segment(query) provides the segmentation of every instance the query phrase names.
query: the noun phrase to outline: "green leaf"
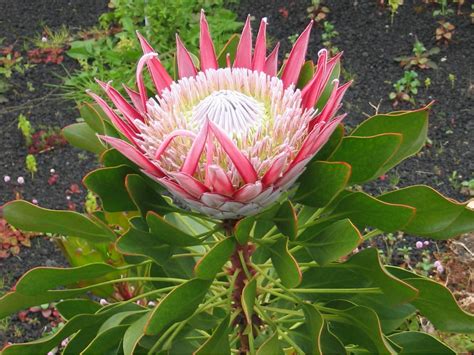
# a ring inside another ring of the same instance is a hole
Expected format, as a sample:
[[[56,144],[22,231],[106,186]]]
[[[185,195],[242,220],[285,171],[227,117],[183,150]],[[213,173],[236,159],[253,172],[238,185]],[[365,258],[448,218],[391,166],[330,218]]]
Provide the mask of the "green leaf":
[[[302,288],[323,289],[334,289],[335,293],[328,293],[315,295],[304,295],[308,298],[312,300],[328,301],[337,297],[336,291],[338,288],[347,289],[356,289],[351,297],[351,294],[344,295],[344,299],[349,299],[358,304],[362,302],[368,306],[371,306],[381,300],[386,305],[391,307],[412,301],[417,295],[417,290],[406,282],[398,279],[385,270],[380,262],[377,250],[373,248],[369,248],[353,255],[350,259],[343,263],[337,264],[332,264],[322,267],[313,266],[309,268],[303,273]],[[381,293],[363,294],[358,294],[356,290],[364,288],[379,288]]]
[[[403,139],[399,149],[383,166],[382,170],[387,171],[400,163],[404,159],[417,153],[424,145],[426,141],[428,128],[428,119],[430,104],[422,109],[411,111],[387,114],[381,114],[373,116],[364,121],[356,128],[351,132],[351,136],[365,137],[385,133],[398,133],[402,135]]]
[[[316,107],[320,113],[323,108],[328,100],[333,88],[333,83],[334,79],[338,79],[340,74],[341,69],[341,65],[339,61],[335,66],[331,74],[330,75],[326,85],[318,101],[315,106]]]
[[[148,224],[150,228],[151,233],[155,237],[162,242],[170,245],[181,246],[187,246],[198,245],[200,244],[200,240],[184,232],[180,229],[176,227],[160,216],[152,211],[147,213],[146,219]]]
[[[236,239],[240,245],[243,245],[247,243],[250,237],[250,234],[254,226],[255,222],[255,217],[253,216],[249,216],[242,219],[241,219],[236,223],[235,228],[234,234]]]
[[[301,68],[296,87],[301,90],[313,77],[314,73],[314,65],[313,61],[310,60],[305,62],[303,66]]]
[[[297,328],[292,334],[298,346],[307,354],[322,354],[321,349],[321,337],[324,325],[324,321],[322,316],[320,312],[312,305],[308,304],[303,304],[302,307],[305,318],[304,324]]]
[[[63,318],[67,320],[79,314],[93,314],[103,307],[98,304],[98,303],[88,299],[71,299],[65,300],[60,302],[56,304],[56,308]]]
[[[140,340],[145,334],[145,328],[147,325],[150,316],[153,312],[147,312],[147,313],[131,324],[125,332],[123,338],[123,346],[122,344],[124,355],[133,355],[134,351],[138,344]]]
[[[160,215],[164,215],[170,212],[176,211],[176,209],[169,205],[163,197],[150,186],[144,178],[136,174],[127,175],[125,182],[125,185],[131,198],[145,220],[147,212],[152,211]]]
[[[253,312],[256,296],[257,286],[256,280],[257,279],[253,278],[247,282],[243,289],[242,294],[241,302],[243,311],[245,315],[248,324],[253,324],[252,320]]]
[[[272,336],[267,339],[259,348],[256,353],[258,355],[284,355],[284,352],[278,339],[278,333],[274,332]]]
[[[79,282],[95,281],[94,280],[107,275],[118,275],[128,269],[135,266],[132,265],[116,268],[108,264],[100,263],[94,263],[72,268],[44,268],[46,267],[35,268],[23,275],[17,283],[14,291],[8,292],[0,298],[0,318],[8,315],[14,312],[30,307],[62,299],[71,298],[81,294],[84,294],[94,288],[94,284],[86,287],[67,289],[57,289],[61,287],[71,286]]]
[[[297,216],[293,206],[289,200],[285,200],[281,205],[274,219],[275,224],[280,232],[292,240],[296,239],[297,231]]]
[[[305,230],[300,237],[302,244],[311,256],[318,264],[323,266],[348,254],[356,248],[363,240],[359,231],[352,223],[349,219],[344,219],[334,223],[315,234],[311,234],[311,227]]]
[[[351,173],[351,166],[343,162],[332,162],[314,161],[309,164],[304,172],[298,180],[299,186],[293,199],[295,202],[314,207],[323,207],[329,204],[346,186],[349,180]]]
[[[344,137],[341,143],[328,160],[333,161],[346,162],[352,166],[352,173],[348,183],[355,184],[360,184],[378,177],[386,171],[385,166],[399,149],[402,141],[402,135],[397,133],[386,133],[369,137],[358,137],[352,136]]]
[[[379,320],[376,313],[370,308],[363,306],[358,306],[352,303],[344,301],[333,301],[325,307],[336,307],[340,309],[334,312],[338,317],[330,322],[330,329],[345,345],[354,344],[359,345],[365,349],[371,354],[397,354],[397,352],[385,338],[382,332]]]
[[[163,245],[162,241],[157,238],[152,234],[133,227],[130,227],[128,231],[117,240],[116,247],[119,252],[128,255],[141,255],[149,257],[159,265],[163,265],[168,261],[171,254],[171,247],[168,245]]]
[[[466,203],[459,203],[445,197],[433,189],[427,186],[412,186],[390,192],[378,197],[380,200],[391,203],[405,204],[416,208],[416,212],[415,217],[402,229],[406,232],[422,236],[428,236],[437,239],[445,239],[469,232],[474,230],[474,211],[467,208]]]
[[[321,339],[321,349],[323,354],[345,354],[347,353],[345,348],[341,341],[328,329],[329,323],[325,322],[320,339]]]
[[[382,201],[375,198],[362,192],[354,192],[348,194],[339,201],[335,208],[327,218],[338,218],[336,219],[348,218],[357,225],[362,227],[369,226],[375,227],[387,232],[393,232],[404,228],[412,219],[415,215],[416,210],[413,207],[401,204],[394,204]]]
[[[125,165],[119,165],[121,166],[101,168],[95,170],[86,175],[83,182],[87,188],[97,194],[102,200],[103,209],[108,212],[132,211],[137,209],[130,197],[125,187],[125,177],[129,174],[135,173],[133,169]]]
[[[93,314],[81,314],[74,317],[67,322],[56,332],[46,337],[24,344],[12,344],[3,349],[2,355],[30,355],[45,354],[55,347],[59,345],[62,340],[70,336],[74,335],[77,331],[90,328],[95,328],[103,322],[109,317],[114,314],[128,308],[131,305],[125,304],[110,308],[99,313]]]
[[[30,231],[46,233],[55,233],[68,236],[72,236],[85,239],[89,241],[98,242],[112,241],[115,240],[115,234],[104,224],[98,220],[93,220],[82,214],[71,211],[59,211],[42,208],[28,202],[21,200],[17,200],[8,203],[3,206],[3,215],[7,222],[16,227],[25,231]]]
[[[145,328],[145,333],[148,335],[155,335],[159,333],[167,327],[176,322],[181,321],[192,315],[204,298],[211,284],[211,281],[197,279],[193,279],[178,286],[165,297],[155,308],[152,312]]]
[[[194,270],[196,277],[206,280],[213,280],[218,272],[220,272],[225,263],[227,262],[234,251],[236,247],[236,243],[234,238],[225,238],[213,246],[197,263]]]
[[[226,354],[231,354],[229,339],[229,335],[230,329],[229,324],[230,320],[230,316],[226,316],[213,333],[192,355],[203,355]]]
[[[288,251],[288,238],[280,238],[270,247],[271,255],[271,259],[277,273],[280,278],[282,283],[285,287],[292,288],[298,286],[301,281],[301,272],[298,264],[292,255]]]
[[[341,142],[344,135],[344,128],[343,124],[339,124],[326,143],[316,154],[312,159],[312,161],[323,161],[327,160],[330,155],[334,152]]]
[[[448,332],[465,333],[474,333],[474,315],[468,313],[460,308],[451,292],[444,286],[436,282],[399,268],[393,267],[387,267],[389,272],[418,290],[418,295],[411,303],[419,310],[422,315],[429,319],[437,329]]]
[[[123,337],[129,325],[120,325],[115,327],[108,329],[106,331],[99,333],[81,353],[81,355],[111,354],[119,353],[120,349],[120,345]]]
[[[451,349],[447,346],[432,336],[426,333],[410,331],[408,332],[402,332],[389,336],[389,339],[396,343],[398,345],[404,349],[398,353],[399,355],[420,354],[427,354],[431,355],[435,354],[439,355],[446,354],[455,355],[456,353]]]
[[[240,39],[240,35],[236,34],[233,34],[229,39],[219,54],[217,59],[219,68],[223,68],[227,67],[227,61],[226,57],[228,53],[229,54],[231,63],[233,63],[235,59],[235,56],[238,44]]]
[[[102,164],[107,167],[112,167],[122,165],[126,165],[134,169],[136,173],[140,171],[140,170],[137,165],[132,162],[119,152],[117,150],[113,149],[109,149],[105,151],[100,155],[99,159]]]
[[[107,149],[101,142],[94,131],[84,122],[69,125],[62,129],[62,133],[68,142],[72,145],[78,148],[89,151],[96,154],[100,154]]]
[[[96,133],[103,134],[105,133],[105,128],[102,116],[103,117],[106,116],[105,114],[97,104],[92,104],[87,102],[80,105],[79,109],[80,115],[91,129]]]

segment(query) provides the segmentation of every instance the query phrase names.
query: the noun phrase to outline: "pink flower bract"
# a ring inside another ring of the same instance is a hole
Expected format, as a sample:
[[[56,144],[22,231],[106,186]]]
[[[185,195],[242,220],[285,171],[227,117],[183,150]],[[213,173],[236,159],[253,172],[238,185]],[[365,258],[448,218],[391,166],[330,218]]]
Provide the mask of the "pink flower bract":
[[[173,196],[187,204],[190,208],[206,215],[221,219],[235,219],[255,214],[275,201],[292,186],[310,160],[326,142],[344,115],[335,117],[349,83],[340,86],[337,80],[328,81],[341,55],[329,58],[326,49],[320,50],[314,75],[300,90],[296,86],[306,55],[312,23],[308,25],[296,42],[278,77],[278,43],[267,57],[266,48],[266,19],[262,19],[254,48],[249,18],[246,22],[233,61],[228,54],[226,67],[219,67],[206,19],[202,12],[200,38],[200,68],[196,66],[190,54],[177,35],[177,67],[179,80],[175,81],[166,71],[153,49],[145,39],[138,34],[144,54],[137,64],[137,91],[126,88],[131,104],[109,84],[99,82],[117,110],[112,109],[100,96],[90,93],[123,135],[122,139],[105,136],[100,137],[139,166],[144,173],[167,188]],[[148,98],[142,73],[146,66],[156,90],[155,97]],[[324,107],[319,112],[314,108],[327,85],[331,86],[331,93]]]

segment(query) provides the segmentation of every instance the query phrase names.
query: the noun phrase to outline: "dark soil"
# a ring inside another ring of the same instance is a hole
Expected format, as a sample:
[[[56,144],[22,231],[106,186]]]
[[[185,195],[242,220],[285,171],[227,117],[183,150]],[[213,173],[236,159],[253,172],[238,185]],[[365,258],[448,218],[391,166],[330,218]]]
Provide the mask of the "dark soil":
[[[36,199],[41,207],[68,209],[68,195],[80,211],[85,191],[81,183],[82,177],[97,165],[95,157],[68,146],[37,154],[38,170],[33,179],[25,169],[26,145],[17,126],[17,117],[21,113],[27,116],[34,128],[49,127],[62,127],[74,122],[78,115],[74,102],[64,101],[59,95],[60,91],[54,85],[61,84],[61,77],[77,68],[77,64],[65,56],[63,64],[37,64],[23,75],[15,73],[10,83],[12,87],[6,95],[9,102],[0,105],[0,121],[2,128],[0,135],[0,205],[20,195],[27,200]],[[375,194],[394,188],[416,184],[428,184],[452,198],[465,200],[469,197],[461,193],[460,182],[474,178],[474,152],[471,148],[472,140],[474,105],[473,72],[469,67],[474,49],[474,31],[469,19],[469,12],[466,5],[463,15],[450,15],[447,19],[456,26],[453,42],[448,47],[440,45],[441,52],[433,57],[440,70],[417,70],[422,82],[430,76],[432,84],[427,90],[422,86],[416,98],[416,108],[436,99],[431,115],[429,134],[432,144],[426,147],[415,157],[409,159],[388,174],[386,178],[366,186],[366,190]],[[354,84],[346,95],[343,110],[349,113],[345,126],[353,127],[375,112],[373,106],[379,105],[379,112],[393,111],[388,95],[394,82],[403,77],[403,69],[394,61],[394,57],[410,54],[416,37],[429,49],[436,45],[434,36],[438,18],[432,16],[432,7],[408,0],[401,6],[392,23],[389,10],[378,8],[374,0],[326,0],[331,12],[328,17],[340,35],[331,42],[343,51],[344,81],[354,79]],[[95,25],[99,15],[107,10],[107,0],[70,0],[30,1],[2,0],[0,4],[0,32],[5,39],[2,46],[13,45],[26,59],[26,48],[31,45],[31,39],[40,33],[44,24],[56,30],[64,24],[73,31]],[[281,53],[288,53],[291,47],[288,37],[301,32],[308,23],[307,11],[310,1],[282,0],[241,0],[239,6],[234,8],[242,20],[250,13],[257,19],[268,17],[270,35],[273,41],[282,40]],[[0,261],[5,290],[12,286],[22,273],[34,266],[45,265],[65,265],[66,262],[55,245],[45,238],[35,238],[31,248],[23,248],[19,256]],[[18,342],[37,338],[43,333],[45,322],[27,324],[20,322],[16,315],[9,320],[4,336],[0,334],[0,347],[6,341]],[[406,246],[414,248],[410,256],[413,267],[421,257],[421,251],[415,249],[416,238],[405,237],[395,245],[388,259],[397,264],[403,263],[403,256],[397,247]],[[314,28],[308,56],[315,59],[320,48],[322,27]],[[49,185],[50,169],[54,169],[59,178],[56,184]],[[78,184],[83,191],[79,194],[69,194],[70,184]],[[443,250],[444,246],[431,243],[426,249],[437,252],[439,247]],[[27,181],[21,187],[15,182],[20,175]],[[409,104],[402,104],[396,110],[415,108]],[[388,249],[383,241],[379,238],[376,242],[380,248]],[[453,87],[447,77],[454,73],[456,80]],[[11,177],[11,183],[3,183],[4,174]],[[31,84],[35,91],[27,90]]]
[[[59,96],[60,90],[53,86],[60,84],[64,76],[78,67],[77,63],[66,56],[62,65],[50,64],[37,64],[22,75],[15,72],[9,82],[11,87],[5,96],[9,101],[0,105],[0,121],[2,128],[0,134],[0,206],[18,196],[30,201],[36,199],[41,206],[50,208],[67,209],[68,205],[67,195],[71,196],[71,202],[75,203],[80,211],[85,191],[81,183],[82,177],[96,165],[96,157],[69,146],[60,147],[36,155],[38,171],[32,178],[26,170],[25,163],[27,147],[17,126],[18,114],[24,114],[36,130],[44,128],[61,128],[76,121],[78,114],[74,102],[66,101]],[[89,0],[73,1],[69,0],[29,1],[3,0],[0,4],[0,32],[4,40],[1,46],[13,46],[23,57],[22,64],[27,61],[26,50],[32,48],[32,39],[40,35],[45,25],[49,26],[53,31],[58,29],[64,24],[73,32],[81,28],[86,28],[97,24],[99,15],[107,11],[107,0]],[[39,236],[33,240],[31,248],[22,248],[19,255],[5,260],[0,259],[0,266],[3,292],[9,289],[25,271],[37,266],[63,266],[67,264],[59,249],[48,239]],[[9,319],[3,320],[0,331],[0,349],[6,341],[19,342],[31,340],[39,337],[49,330],[47,321],[35,315],[25,322],[21,322],[16,314]],[[52,168],[59,176],[57,183],[49,186],[48,181]],[[71,184],[79,184],[82,192],[78,194],[68,194]],[[20,186],[16,182],[21,175],[25,180],[25,184]],[[11,183],[4,183],[5,174],[11,178]],[[28,90],[28,86],[33,87],[34,91]]]

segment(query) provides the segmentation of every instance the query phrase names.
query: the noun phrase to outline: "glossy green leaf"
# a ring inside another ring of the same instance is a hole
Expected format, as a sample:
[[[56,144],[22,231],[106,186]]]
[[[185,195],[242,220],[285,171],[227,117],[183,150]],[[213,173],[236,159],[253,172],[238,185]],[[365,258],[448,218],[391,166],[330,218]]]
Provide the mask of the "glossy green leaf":
[[[213,333],[192,355],[204,355],[227,354],[231,354],[229,339],[230,328],[229,324],[230,320],[230,316],[226,316]]]
[[[474,231],[474,211],[467,208],[466,203],[459,203],[445,197],[433,189],[427,186],[412,186],[390,192],[378,197],[380,200],[391,203],[405,204],[416,208],[416,212],[415,217],[402,229],[406,232],[422,236],[428,236],[437,239],[445,239],[456,236],[463,233]]]
[[[344,301],[335,301],[325,305],[328,307],[333,307],[337,306],[340,309],[334,313],[339,317],[330,322],[330,329],[345,345],[354,344],[358,345],[365,349],[371,354],[397,354],[397,352],[385,338],[382,332],[380,323],[376,313],[370,307],[360,306]]]
[[[402,135],[395,133],[386,133],[369,137],[358,137],[352,136],[344,137],[341,143],[328,160],[332,161],[345,162],[351,165],[352,171],[349,183],[354,184],[359,184],[377,178],[385,172],[384,166],[394,155],[400,147],[402,140]]]
[[[133,227],[130,227],[128,231],[117,240],[116,247],[120,253],[127,255],[141,255],[146,256],[154,260],[157,264],[162,265],[166,263],[171,255],[171,247],[157,238],[152,234]]]
[[[93,314],[97,311],[103,307],[100,304],[91,300],[85,298],[83,299],[72,299],[64,300],[56,304],[56,308],[63,318],[67,320],[79,314]]]
[[[70,268],[50,268],[42,267],[33,269],[23,275],[17,283],[14,291],[8,292],[0,298],[0,318],[25,308],[63,299],[75,297],[88,291],[94,288],[94,285],[83,287],[67,289],[57,289],[63,287],[70,287],[80,282],[85,283],[109,275],[119,274],[130,268],[135,267],[132,265],[120,268],[116,268],[108,264],[100,263],[94,263],[78,267]]]
[[[378,300],[383,302],[388,306],[394,306],[412,301],[417,295],[417,289],[409,285],[408,283],[398,279],[384,269],[380,261],[377,250],[373,248],[368,248],[353,255],[346,262],[338,264],[332,264],[322,267],[310,267],[304,271],[301,286],[303,288],[310,288],[335,289],[335,293],[328,293],[315,295],[304,295],[313,300],[330,300],[338,297],[337,289],[355,289],[352,294],[348,292],[344,297],[356,303],[363,302],[369,306]],[[358,294],[358,289],[363,289],[366,288],[375,288],[379,289],[379,293],[364,294],[364,293]]]
[[[314,66],[315,68],[313,61],[310,60],[305,62],[303,66],[301,68],[296,87],[301,90],[313,77],[314,73]]]
[[[242,245],[247,243],[250,237],[250,234],[254,226],[255,222],[255,217],[253,216],[249,216],[239,220],[236,224],[234,233],[235,237],[238,242],[238,243]]]
[[[72,145],[78,148],[97,154],[100,154],[107,149],[101,142],[94,131],[84,122],[76,123],[69,125],[62,129],[62,133],[67,141]]]
[[[240,39],[240,35],[236,34],[233,34],[229,39],[221,51],[218,55],[217,62],[218,60],[218,67],[223,68],[227,67],[227,61],[226,57],[228,53],[231,63],[233,63],[235,59],[235,56],[238,44]]]
[[[120,166],[101,168],[95,170],[86,175],[83,182],[87,188],[97,194],[101,198],[103,209],[108,212],[132,211],[137,209],[130,197],[125,187],[125,179],[128,174],[133,174],[135,170],[125,165]]]
[[[322,354],[321,349],[321,337],[324,325],[323,317],[319,311],[312,305],[308,304],[303,304],[302,307],[305,318],[304,324],[297,328],[292,334],[298,346],[307,354]]]
[[[236,246],[235,238],[225,238],[213,246],[197,263],[194,270],[196,277],[206,280],[213,280],[218,272],[222,271],[223,267],[230,257],[235,250]]]
[[[157,214],[162,215],[176,210],[176,208],[170,206],[160,194],[148,184],[146,180],[139,175],[135,174],[126,176],[125,185],[132,200],[140,212],[143,218],[146,218],[146,214],[150,211],[156,212]]]
[[[150,228],[151,233],[155,237],[162,242],[170,245],[181,246],[187,246],[198,245],[200,244],[200,240],[184,232],[180,229],[176,227],[172,224],[159,215],[151,211],[147,213],[146,219],[148,224]]]
[[[403,138],[401,145],[397,152],[385,164],[382,169],[386,171],[399,164],[402,160],[415,154],[423,147],[426,141],[428,128],[428,118],[430,105],[418,110],[388,114],[381,114],[373,116],[364,121],[356,128],[351,132],[351,136],[365,137],[385,133],[397,133],[402,134]]]
[[[340,144],[344,135],[344,128],[343,124],[339,124],[334,131],[326,143],[316,154],[311,161],[323,161],[327,160]]]
[[[354,192],[348,194],[339,201],[334,209],[328,217],[337,219],[348,218],[358,226],[369,226],[378,228],[386,232],[393,232],[404,228],[412,219],[415,215],[416,211],[413,207],[401,204],[394,204],[382,201],[375,198],[362,192]]]
[[[338,79],[340,75],[341,67],[341,65],[339,61],[335,66],[333,70],[330,75],[326,85],[322,93],[315,106],[316,107],[320,113],[323,108],[328,100],[333,88],[333,83],[334,79]]]
[[[308,165],[305,171],[298,180],[299,186],[293,198],[294,201],[308,206],[317,207],[323,207],[329,204],[346,186],[349,180],[351,173],[351,166],[343,162],[332,162],[314,161]]]
[[[304,231],[300,238],[302,240],[302,244],[314,260],[320,265],[325,265],[342,257],[345,256],[355,249],[363,240],[359,231],[352,223],[349,219],[343,219],[332,224],[315,235],[311,235],[311,227]]]
[[[55,347],[59,345],[62,340],[75,334],[79,329],[95,328],[112,315],[125,309],[129,306],[125,304],[117,307],[111,308],[100,313],[92,314],[83,314],[75,316],[67,322],[54,333],[49,336],[23,344],[13,344],[8,346],[2,351],[2,355],[30,355],[45,354]]]
[[[140,168],[115,149],[108,149],[101,154],[99,158],[100,162],[106,167],[112,167],[122,165],[126,165],[134,169],[137,174],[140,170]]]
[[[145,329],[147,325],[149,318],[152,313],[148,311],[148,313],[142,316],[137,320],[130,325],[125,332],[123,338],[122,346],[124,355],[133,355],[136,348],[140,340],[144,337],[145,333]]]
[[[98,105],[99,104],[92,104],[86,102],[79,107],[79,111],[81,116],[90,128],[96,133],[101,134],[105,134],[105,128],[104,123],[102,117],[105,115]]]
[[[98,220],[93,220],[82,214],[71,211],[59,211],[42,208],[28,202],[21,200],[17,200],[8,203],[3,206],[3,216],[10,224],[25,231],[30,231],[46,233],[53,233],[81,238],[94,242],[98,242],[111,241],[115,240],[115,234],[104,224]]]
[[[440,355],[444,354],[455,355],[456,353],[451,349],[447,346],[432,336],[426,333],[411,331],[402,332],[391,335],[389,338],[391,340],[401,347],[402,347],[402,351],[398,353],[399,355],[420,354],[433,355],[435,354]]]
[[[289,200],[285,200],[281,205],[276,215],[273,220],[274,220],[275,224],[280,232],[281,233],[286,236],[292,240],[296,239],[297,231],[297,217],[296,213],[292,204]]]
[[[298,286],[301,281],[301,272],[297,262],[293,256],[289,253],[288,248],[288,238],[280,238],[270,247],[271,255],[271,259],[277,273],[281,281],[284,286],[290,288]]]
[[[272,336],[267,339],[259,348],[256,353],[258,355],[284,355],[284,352],[278,339],[278,333],[274,332]]]
[[[424,316],[429,319],[437,329],[448,332],[465,333],[474,333],[474,315],[466,312],[460,308],[451,292],[441,284],[431,280],[402,269],[394,267],[387,267],[390,273],[417,289],[419,293],[415,299],[411,302],[420,312]]]
[[[323,354],[345,354],[347,353],[345,348],[341,341],[328,329],[329,324],[326,321],[322,330],[320,340],[321,338],[321,349]]]
[[[256,297],[257,287],[256,278],[251,278],[244,287],[242,293],[242,297],[241,301],[242,305],[242,309],[247,320],[247,324],[252,324],[252,318],[255,301]]]
[[[210,281],[198,279],[192,279],[178,286],[165,297],[155,308],[152,312],[145,327],[145,333],[148,335],[156,335],[175,322],[183,320],[190,316],[197,308],[204,298],[211,284]]]
[[[111,354],[119,353],[122,339],[129,325],[121,325],[109,329],[103,332],[98,334],[90,343],[81,353],[81,355]]]

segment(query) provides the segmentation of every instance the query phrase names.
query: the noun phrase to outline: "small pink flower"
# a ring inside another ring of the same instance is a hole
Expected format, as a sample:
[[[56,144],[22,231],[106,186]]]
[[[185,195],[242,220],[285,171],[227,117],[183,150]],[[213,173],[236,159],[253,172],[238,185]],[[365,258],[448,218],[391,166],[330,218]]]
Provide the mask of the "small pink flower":
[[[32,203],[36,205],[38,205],[38,200],[36,199],[32,199]]]
[[[417,249],[419,249],[423,248],[424,245],[422,241],[417,241],[415,245]]]
[[[350,84],[340,85],[338,80],[329,81],[330,75],[340,59],[340,54],[330,58],[326,48],[319,52],[315,73],[301,89],[296,87],[305,60],[312,26],[312,21],[296,41],[278,77],[278,43],[268,56],[266,50],[266,18],[261,21],[254,46],[249,16],[245,24],[233,59],[227,56],[226,65],[218,62],[206,19],[202,11],[200,23],[200,68],[196,66],[190,54],[177,35],[177,69],[179,79],[175,81],[166,71],[152,47],[144,38],[138,35],[144,54],[138,63],[136,76],[138,92],[126,88],[132,104],[128,102],[108,83],[98,82],[119,111],[114,110],[98,95],[90,93],[126,140],[108,136],[100,137],[139,166],[143,172],[169,190],[174,197],[200,213],[221,219],[236,219],[255,214],[276,201],[282,193],[291,188],[308,163],[327,141],[345,115],[336,116],[343,97]],[[148,97],[142,71],[147,67],[156,90],[152,97]],[[321,110],[316,110],[315,106],[327,86],[331,89],[327,102]]]
[[[425,241],[422,243],[426,246],[427,246],[431,243],[429,241]]]
[[[11,181],[11,180],[10,176],[6,175],[3,177],[4,182],[7,183]]]
[[[25,179],[21,176],[17,178],[17,182],[19,185],[23,185],[25,183]]]
[[[444,268],[442,264],[439,260],[436,260],[433,265],[437,270],[437,272],[441,274],[442,273],[444,272]]]

